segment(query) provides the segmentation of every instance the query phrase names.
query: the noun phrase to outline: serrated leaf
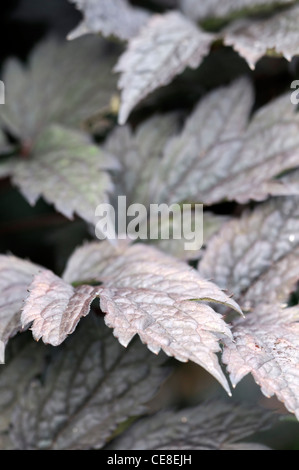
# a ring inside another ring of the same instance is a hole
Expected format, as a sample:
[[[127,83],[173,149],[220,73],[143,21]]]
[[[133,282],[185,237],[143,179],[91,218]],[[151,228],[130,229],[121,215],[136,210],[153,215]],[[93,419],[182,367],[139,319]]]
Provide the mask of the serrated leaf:
[[[299,376],[298,372],[299,356],[299,306],[285,309],[277,305],[258,305],[252,313],[248,314],[245,320],[235,322],[233,330],[234,340],[224,340],[225,346],[222,358],[228,369],[233,386],[237,385],[243,377],[250,372],[260,386],[263,393],[268,397],[276,395],[279,400],[283,402],[288,410],[296,415],[299,420]]]
[[[262,409],[236,405],[218,401],[212,401],[195,407],[184,409],[178,412],[173,411],[163,412],[141,420],[136,423],[120,437],[109,446],[109,450],[184,450],[238,450],[243,449],[250,450],[266,448],[259,444],[238,442],[257,432],[265,430],[271,427],[275,421],[273,414]]]
[[[85,267],[77,273],[79,281],[84,273],[87,279],[93,279],[97,263],[104,270],[97,275],[97,280],[102,282],[102,286],[93,287],[84,285],[74,288],[47,270],[36,277],[30,288],[30,293],[22,313],[22,323],[26,325],[33,322],[32,328],[34,337],[55,345],[59,344],[73,331],[81,317],[87,314],[91,301],[96,297],[100,297],[101,311],[106,312],[105,321],[108,326],[114,329],[114,334],[123,346],[127,346],[137,333],[143,342],[147,344],[150,350],[156,353],[162,350],[182,361],[192,360],[208,370],[224,387],[229,392],[228,386],[215,354],[220,349],[219,341],[224,334],[230,336],[230,330],[220,315],[200,301],[221,303],[242,313],[237,304],[213,284],[202,279],[194,269],[152,248],[140,244],[124,248],[121,254],[114,255],[108,264],[105,255],[106,243],[98,243],[99,256],[94,256],[96,249],[95,243],[91,247],[86,245],[76,252],[71,260],[64,277],[70,279],[75,275],[70,273],[70,266],[75,267],[85,255]]]
[[[260,11],[275,9],[279,6],[292,4],[295,0],[216,0],[201,0],[199,3],[198,0],[180,0],[180,4],[183,12],[188,16],[196,20],[207,18],[225,18],[237,13],[256,13]]]
[[[153,116],[139,126],[133,133],[129,126],[117,127],[110,135],[105,145],[105,151],[114,157],[120,166],[121,171],[115,173],[114,181],[116,188],[111,198],[117,215],[117,221],[121,220],[121,225],[126,226],[126,210],[118,211],[118,196],[126,194],[127,207],[133,203],[144,204],[149,211],[152,200],[162,205],[165,201],[163,199],[157,200],[156,182],[157,178],[157,169],[167,141],[173,136],[178,127],[177,113]],[[192,259],[198,256],[198,252],[185,250],[186,239],[182,237],[181,239],[157,240],[152,239],[150,242],[166,253],[171,254],[180,259]],[[219,230],[221,225],[227,221],[227,217],[218,216],[205,211],[203,218],[203,239],[205,244],[214,233]],[[169,233],[172,234],[176,224],[181,224],[181,218],[170,220],[167,213],[165,218],[161,217],[160,233],[163,226],[169,228]],[[148,220],[144,219],[145,232],[149,231]],[[193,231],[195,230],[194,217],[191,222]],[[140,230],[143,225],[140,221]]]
[[[187,121],[180,135],[173,137],[165,147],[164,154],[157,169],[155,189],[156,199],[168,202],[193,201],[211,204],[227,199],[244,203],[252,199],[261,200],[266,199],[269,194],[283,193],[290,194],[293,190],[297,193],[296,185],[282,184],[273,179],[284,171],[298,167],[298,152],[299,136],[298,131],[299,115],[291,104],[288,95],[282,96],[259,110],[248,124],[250,110],[254,101],[250,82],[245,79],[239,79],[228,87],[218,89],[204,97]]]
[[[13,134],[20,139],[26,148],[30,147],[43,127],[53,123],[79,127],[85,119],[108,107],[110,98],[116,89],[116,82],[111,70],[115,58],[115,54],[110,54],[104,42],[95,37],[82,38],[75,42],[63,43],[53,39],[48,39],[40,43],[34,50],[30,57],[29,68],[12,58],[4,65],[3,80],[5,84],[6,104],[0,108],[0,122]]]
[[[229,167],[230,175],[234,168],[229,160],[241,147],[239,136],[245,130],[253,100],[253,94],[250,82],[244,78],[225,88],[221,88],[209,94],[201,100],[192,114],[186,122],[181,134],[170,139],[165,148],[163,157],[156,172],[156,185],[157,199],[172,202],[178,202],[182,200],[192,200],[201,201],[206,200],[213,183],[219,188],[219,178],[223,178],[225,170]]]
[[[26,301],[22,313],[21,320],[23,327],[26,327],[33,322],[32,329],[33,335],[36,340],[42,338],[45,343],[49,343],[56,346],[62,343],[69,334],[73,333],[80,319],[89,313],[91,303],[99,295],[98,287],[84,285],[74,288],[60,279],[48,270],[44,270],[35,277],[29,289],[30,293]]]
[[[134,289],[143,288],[150,288],[159,292],[166,292],[177,300],[183,300],[194,299],[226,304],[240,313],[242,312],[239,307],[233,299],[231,299],[214,284],[201,278],[195,270],[186,264],[177,260],[170,256],[164,254],[155,248],[140,244],[116,248],[115,254],[111,257],[110,262],[103,266],[103,271],[97,275],[97,279],[101,281],[105,288],[125,288],[129,287]],[[76,256],[79,255],[79,259],[83,257],[85,252],[86,265],[90,264],[91,273],[94,273],[95,262],[92,258],[95,256],[96,244],[91,244],[92,250],[89,249],[88,243],[75,253],[70,262],[74,265]],[[106,243],[98,243],[98,250],[102,259],[105,257]],[[88,269],[84,268],[88,279],[94,278],[88,275]],[[86,258],[89,253],[90,259]],[[65,271],[69,271],[69,266]]]
[[[137,290],[128,288],[119,288],[117,289],[103,289],[100,294],[101,304],[101,309],[106,312],[105,321],[108,326],[114,329],[114,334],[124,347],[138,334],[142,342],[146,344],[151,351],[157,354],[162,349],[168,356],[172,356],[183,362],[191,360],[204,368],[217,379],[230,395],[229,387],[219,365],[216,353],[220,351],[219,338],[230,334],[229,328],[215,311],[208,306],[189,301],[173,300],[170,295],[152,292],[148,289]]]
[[[146,10],[139,8],[134,8],[125,0],[101,0],[100,2],[97,0],[68,0],[76,4],[77,8],[83,12],[84,18],[76,28],[68,34],[68,39],[74,39],[85,34],[92,33],[100,33],[104,36],[116,36],[121,39],[126,40],[136,35],[151,15]]]
[[[243,57],[244,57],[252,69],[260,58],[267,54],[273,55],[273,53],[284,56],[289,62],[299,51],[299,46],[297,26],[299,18],[299,6],[295,5],[286,11],[280,12],[266,20],[259,20],[253,21],[247,20],[235,22],[231,25],[223,32],[224,36],[224,44],[232,47]]]
[[[120,72],[119,86],[122,91],[121,104],[119,115],[119,123],[124,124],[133,108],[152,91],[161,86],[166,85],[177,75],[181,73],[187,66],[194,68],[199,66],[204,56],[208,54],[214,36],[200,30],[191,22],[178,12],[171,12],[163,15],[153,15],[148,22],[141,30],[139,34],[130,40],[127,49],[118,61],[115,71]]]
[[[101,309],[106,313],[105,320],[106,324],[114,329],[114,334],[125,347],[137,333],[141,339],[153,352],[158,353],[161,349],[169,355],[173,356],[182,361],[192,360],[205,368],[229,391],[226,382],[214,353],[218,351],[219,345],[219,338],[223,335],[230,335],[230,330],[219,315],[208,306],[198,302],[187,300],[193,299],[224,303],[233,308],[238,308],[234,302],[230,299],[214,285],[196,276],[194,270],[183,263],[176,261],[154,249],[140,244],[128,248],[121,257],[115,258],[113,262],[107,266],[102,275],[104,286],[100,293],[100,301]]]
[[[157,358],[149,353],[140,343],[132,344],[127,351],[123,350],[100,320],[91,315],[80,327],[79,331],[62,347],[54,350],[45,346],[35,353],[47,362],[46,374],[43,370],[41,379],[37,377],[32,378],[23,385],[22,395],[13,408],[10,426],[10,437],[15,449],[27,450],[34,449],[89,449],[102,447],[119,424],[130,417],[145,413],[147,409],[145,403],[152,398],[165,375],[165,371],[160,367],[165,358]],[[1,375],[2,382],[20,367],[16,362],[7,367]],[[18,361],[22,361],[21,355]]]
[[[282,302],[287,302],[289,294],[292,292],[299,277],[298,261],[299,231],[299,212],[298,197],[292,198],[279,198],[263,204],[251,213],[247,213],[239,220],[228,222],[209,244],[199,266],[200,274],[205,277],[212,279],[220,286],[228,289],[249,308],[259,303]]]
[[[114,167],[112,159],[108,159],[83,133],[68,130],[58,124],[79,126],[83,120],[107,106],[114,89],[115,81],[110,77],[113,58],[103,43],[97,39],[86,38],[75,44],[62,45],[57,41],[50,39],[40,44],[32,53],[28,69],[15,60],[11,60],[5,65],[4,80],[6,84],[7,104],[0,109],[0,120],[10,133],[20,140],[20,155],[6,160],[0,163],[0,177],[12,176],[15,183],[29,202],[33,205],[41,195],[67,217],[73,218],[75,212],[88,222],[95,223],[95,210],[98,205],[107,200],[107,194],[113,187],[109,175],[105,170]]]
[[[108,200],[108,194],[113,188],[110,176],[106,170],[117,166],[114,160],[97,147],[85,133],[68,129],[60,126],[53,125],[44,129],[40,134],[33,148],[31,157],[27,159],[14,158],[12,161],[8,161],[5,167],[12,177],[14,184],[18,186],[23,195],[31,205],[35,204],[41,195],[46,201],[54,204],[56,209],[72,220],[75,213],[88,222],[96,224],[95,211],[99,204]]]
[[[41,268],[34,264],[28,261],[22,260],[13,256],[0,255],[0,340],[6,344],[11,337],[21,330],[21,324],[20,317],[24,299],[27,295],[27,290],[33,279],[33,278]]]

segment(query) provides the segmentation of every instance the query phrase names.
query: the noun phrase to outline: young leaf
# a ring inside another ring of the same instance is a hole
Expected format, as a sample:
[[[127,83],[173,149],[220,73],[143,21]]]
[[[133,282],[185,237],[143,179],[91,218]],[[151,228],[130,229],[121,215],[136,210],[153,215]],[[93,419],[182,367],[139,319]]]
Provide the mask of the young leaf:
[[[27,290],[33,279],[33,278],[41,268],[31,262],[19,259],[13,256],[0,255],[0,341],[4,342],[4,344],[21,329],[20,313],[23,305],[23,301],[27,295]]]
[[[238,442],[257,432],[270,428],[276,422],[271,412],[258,408],[247,407],[218,401],[211,401],[195,407],[184,409],[178,412],[173,411],[163,412],[143,419],[137,422],[110,445],[108,449],[123,450],[225,450],[261,450],[267,448],[259,444]]]
[[[119,123],[124,124],[133,108],[145,97],[158,87],[168,84],[175,76],[179,74],[188,66],[192,68],[198,67],[204,56],[208,54],[210,46],[214,39],[213,35],[204,32],[178,12],[172,12],[162,15],[153,15],[137,36],[130,40],[127,49],[120,58],[114,70],[121,73],[119,86],[122,91],[121,104],[119,115]]]
[[[245,299],[249,308],[255,304],[275,302],[287,302],[289,294],[292,292],[299,277],[298,263],[299,231],[299,206],[297,197],[291,198],[279,198],[263,204],[251,213],[247,213],[239,220],[228,222],[209,244],[199,266],[199,270],[202,276],[212,279],[223,288],[227,288],[235,294],[238,299],[242,298],[245,307]]]
[[[165,148],[164,153],[156,172],[156,184],[151,186],[157,200],[163,200],[168,203],[188,200],[212,204],[224,199],[235,200],[244,203],[251,199],[264,200],[269,193],[289,194],[298,190],[294,185],[275,183],[274,177],[286,170],[298,167],[298,152],[299,138],[298,129],[299,115],[290,102],[289,95],[282,96],[256,112],[246,129],[253,98],[251,84],[247,79],[234,81],[229,87],[219,89],[207,95],[199,104],[186,123],[180,135],[171,138]]]
[[[273,54],[281,55],[290,61],[292,57],[298,54],[299,46],[297,26],[299,17],[299,6],[295,4],[292,8],[278,13],[269,19],[252,21],[248,20],[238,21],[229,26],[223,33],[225,44],[231,46],[243,57],[244,57],[253,70],[257,61],[266,54],[274,55]]]
[[[49,364],[41,379],[36,377],[24,384],[22,394],[11,415],[10,437],[15,449],[65,449],[69,450],[99,448],[103,446],[120,423],[131,417],[143,414],[147,411],[146,402],[152,398],[165,376],[165,371],[160,367],[165,358],[156,358],[138,343],[132,344],[126,352],[118,344],[100,319],[91,316],[80,325],[79,331],[68,340],[65,345],[54,351],[47,347],[41,348],[38,353]],[[9,364],[1,375],[3,380],[13,372]]]
[[[4,65],[3,80],[5,84],[6,104],[0,108],[0,122],[13,134],[22,141],[23,145],[26,149],[31,146],[41,130],[49,124],[62,124],[68,126],[78,126],[86,119],[107,107],[112,94],[116,92],[116,82],[111,70],[115,58],[100,39],[95,37],[87,37],[71,43],[62,43],[52,38],[42,42],[36,47],[31,55],[28,68],[15,59],[11,59]]]
[[[55,208],[69,218],[73,218],[75,212],[87,222],[95,223],[95,209],[99,204],[108,200],[108,194],[113,188],[111,179],[106,170],[117,167],[115,162],[96,146],[85,133],[68,129],[57,125],[51,125],[43,130],[39,135],[32,150],[30,159],[23,159],[15,158],[3,166],[10,173],[14,182],[31,205],[35,204],[39,197],[43,196],[48,202],[54,204]]]
[[[299,377],[298,373],[299,353],[299,307],[283,308],[278,305],[258,305],[252,313],[248,314],[245,320],[235,322],[233,330],[234,340],[224,340],[225,346],[222,359],[227,366],[233,386],[237,385],[244,376],[251,372],[255,380],[260,386],[263,393],[269,397],[276,395],[279,400],[283,402],[288,410],[296,414],[298,420],[299,418]]]
[[[116,36],[121,39],[126,40],[136,35],[151,15],[146,10],[139,8],[134,8],[125,0],[99,0],[69,0],[76,4],[77,8],[83,12],[84,18],[76,28],[68,34],[68,39],[74,39],[85,34],[92,33],[100,33],[104,36]]]
[[[241,313],[239,306],[215,285],[202,279],[194,269],[145,245],[130,246],[112,258],[109,264],[105,260],[105,243],[98,243],[98,249],[100,253],[97,257],[103,270],[96,278],[102,281],[102,286],[92,287],[84,285],[74,288],[47,270],[36,277],[30,288],[30,293],[22,313],[22,324],[27,325],[31,322],[34,337],[54,345],[60,344],[75,328],[81,316],[85,316],[88,312],[91,301],[96,297],[100,297],[101,311],[106,312],[105,321],[108,326],[114,329],[114,334],[123,346],[127,346],[137,333],[143,342],[147,344],[150,350],[157,353],[162,350],[182,361],[192,360],[208,370],[224,387],[229,393],[229,388],[220,367],[215,353],[220,350],[219,339],[223,336],[231,337],[230,329],[219,314],[200,301],[221,303]],[[71,258],[71,266],[77,266],[76,255],[81,259],[86,252],[84,273],[87,279],[93,279],[95,270],[94,260],[95,245],[90,249],[87,244]],[[82,271],[78,271],[78,280],[82,279]],[[90,272],[85,268],[90,265]]]
[[[238,14],[256,13],[261,11],[274,9],[282,5],[289,5],[295,2],[292,0],[216,0],[201,0],[199,3],[198,0],[180,0],[180,4],[183,12],[192,19],[197,20],[208,18],[226,18],[237,13]]]

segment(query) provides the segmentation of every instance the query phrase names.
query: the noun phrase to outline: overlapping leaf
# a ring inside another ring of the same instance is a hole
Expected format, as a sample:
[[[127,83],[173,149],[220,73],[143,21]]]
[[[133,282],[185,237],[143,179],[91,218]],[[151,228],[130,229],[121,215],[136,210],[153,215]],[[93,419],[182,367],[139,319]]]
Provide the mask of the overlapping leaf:
[[[8,256],[0,255],[0,332],[0,340],[6,344],[8,340],[18,332],[21,328],[20,314],[23,302],[27,295],[27,290],[33,279],[33,278],[38,272],[40,268],[29,261],[22,260],[13,256]]]
[[[41,370],[41,379],[32,376],[22,383],[22,392],[17,403],[13,405],[10,423],[10,439],[15,449],[86,449],[102,447],[118,425],[129,417],[144,414],[147,410],[145,403],[152,398],[165,375],[165,371],[160,367],[165,358],[152,356],[140,343],[132,344],[126,352],[120,346],[98,318],[92,316],[84,321],[79,330],[64,346],[54,351],[46,347],[36,348],[35,355],[48,363],[46,374]],[[10,390],[11,379],[24,363],[24,355],[19,355],[12,364],[8,364],[0,377],[2,387],[2,396],[14,392]],[[26,370],[23,370],[17,380],[26,375]]]
[[[137,245],[126,250],[122,257],[116,258],[103,273],[104,287],[100,294],[102,310],[106,312],[105,320],[106,324],[114,329],[114,333],[125,347],[133,337],[137,333],[153,352],[158,353],[161,348],[169,355],[183,361],[190,359],[207,369],[228,390],[225,379],[219,367],[215,354],[219,347],[218,340],[223,334],[230,336],[230,332],[220,316],[208,306],[197,302],[191,302],[187,299],[209,300],[224,303],[236,309],[236,304],[229,299],[214,285],[195,276],[193,270],[182,263],[170,258],[151,248]]]
[[[209,51],[210,45],[215,36],[202,31],[186,18],[178,12],[171,12],[164,15],[153,15],[145,26],[141,29],[140,33],[129,41],[128,48],[120,58],[115,70],[122,73],[118,84],[122,91],[121,107],[119,113],[119,123],[124,124],[131,111],[141,100],[158,87],[168,84],[174,76],[180,73],[187,67],[196,68],[201,62],[203,58]]]
[[[280,12],[266,20],[252,21],[246,20],[234,23],[224,31],[224,43],[233,47],[240,55],[244,57],[249,64],[251,68],[254,68],[257,61],[262,57],[268,53],[275,53],[283,56],[288,60],[299,53],[299,43],[297,27],[299,16],[299,6],[296,5],[286,11]]]
[[[96,242],[87,243],[76,249],[72,255],[68,260],[67,265],[64,271],[62,278],[66,283],[70,283],[75,285],[79,283],[80,284],[96,283],[100,284],[102,281],[102,274],[108,266],[109,264],[114,262],[114,260],[121,256],[126,249],[127,244],[124,240],[124,244],[120,244],[120,242],[115,246],[107,240],[100,243]]]
[[[292,0],[282,0],[278,1],[272,0],[242,0],[234,1],[228,0],[220,2],[216,0],[204,0],[202,3],[195,0],[181,0],[180,4],[183,12],[189,17],[195,20],[204,20],[208,18],[221,18],[227,20],[236,17],[245,16],[251,13],[268,12],[273,12],[272,16],[260,19],[252,19],[238,20],[219,32],[219,37],[222,37],[225,45],[232,46],[248,63],[251,68],[254,68],[257,61],[262,57],[266,55],[281,55],[289,60],[293,57],[298,54],[299,49],[297,27],[299,8],[296,1]],[[279,10],[279,7],[290,7]]]
[[[175,217],[169,220],[168,214],[161,218],[160,238],[156,240],[152,239],[150,240],[151,244],[157,247],[161,250],[179,259],[186,260],[198,260],[202,255],[202,251],[192,249],[188,250],[186,246],[187,240],[183,233],[180,239],[172,237],[176,230],[181,232],[181,213],[179,213],[179,217]],[[194,214],[191,213],[191,224],[187,231],[189,236],[193,234],[199,241],[200,235],[200,230],[202,230],[202,244],[206,245],[209,241],[229,219],[229,217],[217,215],[207,211],[203,213],[202,224],[196,226]],[[169,239],[162,239],[161,234],[163,229],[168,230],[171,235]]]
[[[68,262],[63,274],[62,278],[66,283],[70,283],[75,285],[78,283],[82,284],[90,282],[91,283],[96,283],[100,284],[103,280],[102,276],[109,264],[113,263],[115,259],[122,256],[127,247],[127,244],[126,240],[122,245],[119,240],[116,246],[108,241],[104,241],[100,243],[96,242],[87,243],[76,249],[72,255],[68,260]]]
[[[97,0],[69,0],[73,3],[84,13],[84,20],[68,35],[68,39],[74,39],[88,33],[100,33],[104,36],[116,36],[121,39],[126,40],[136,35],[144,24],[148,19],[150,15],[147,11],[140,8],[134,8],[125,0],[101,0],[100,2]]]
[[[243,322],[235,321],[233,331],[234,340],[223,340],[226,346],[222,359],[227,366],[234,386],[250,371],[266,396],[276,394],[279,399],[284,402],[287,408],[298,416],[298,400],[299,393],[298,366],[299,350],[298,307],[284,309],[282,304],[286,304],[299,279],[299,259],[298,242],[299,226],[298,197],[293,198],[281,198],[265,203],[251,213],[245,214],[241,219],[228,223],[211,242],[199,266],[202,275],[212,277],[221,287],[225,286],[234,292],[246,310],[250,311]]]
[[[0,120],[10,132],[20,139],[26,148],[31,145],[42,128],[48,124],[63,124],[69,126],[79,126],[85,119],[107,107],[110,99],[116,88],[116,82],[111,70],[115,58],[114,54],[110,54],[108,49],[101,39],[94,37],[87,37],[74,42],[62,43],[53,39],[48,39],[37,46],[30,57],[29,68],[14,59],[10,59],[5,65],[3,75],[3,81],[5,82],[6,104],[0,108]]]
[[[251,372],[255,380],[261,387],[262,392],[269,397],[276,395],[285,405],[288,410],[296,414],[299,420],[299,307],[283,308],[277,305],[272,305],[260,305],[241,322],[236,321],[233,328],[234,341],[226,340],[223,356],[223,361],[228,367],[232,384],[236,386],[244,376]]]
[[[169,355],[183,361],[192,360],[205,368],[229,391],[228,385],[219,365],[215,353],[219,351],[219,340],[224,336],[231,337],[230,330],[220,315],[202,301],[220,303],[241,312],[237,304],[213,284],[202,279],[194,269],[152,248],[142,245],[129,246],[107,263],[106,243],[98,244],[99,255],[95,257],[96,245],[86,245],[74,254],[69,266],[73,267],[79,264],[81,259],[85,258],[85,266],[77,272],[78,280],[95,278],[95,266],[102,267],[103,271],[96,276],[98,281],[102,281],[103,285],[95,287],[83,285],[75,288],[46,270],[36,277],[30,288],[30,294],[25,304],[22,315],[23,326],[33,322],[32,328],[34,337],[56,345],[61,343],[74,329],[80,318],[88,313],[90,303],[96,297],[100,297],[101,310],[106,313],[105,321],[108,326],[114,329],[114,333],[122,345],[127,346],[137,333],[143,342],[147,344],[150,350],[157,353],[162,349]],[[69,279],[76,275],[67,267],[65,277]]]
[[[176,136],[167,143],[162,160],[156,172],[158,199],[170,202],[177,202],[183,200],[192,200],[192,196],[198,202],[208,198],[212,184],[220,188],[220,178],[226,178],[225,173],[229,171],[231,178],[233,169],[232,160],[235,153],[240,150],[241,144],[239,136],[245,130],[253,99],[251,86],[250,82],[244,79],[234,83],[226,89],[222,88],[211,93],[201,101],[186,123],[180,135]]]
[[[196,20],[207,18],[225,18],[237,13],[254,13],[265,10],[270,11],[281,5],[289,5],[295,2],[292,0],[216,0],[202,0],[199,2],[196,0],[180,0],[180,4],[183,12],[188,16]]]
[[[164,295],[146,290],[136,291],[136,289],[106,289],[101,292],[101,309],[108,313],[105,317],[106,324],[114,329],[114,334],[123,345],[127,345],[134,335],[138,333],[142,341],[147,344],[152,352],[157,353],[162,349],[166,354],[184,362],[191,360],[202,366],[218,380],[229,394],[230,392],[225,377],[222,372],[215,354],[220,350],[219,343],[219,338],[226,335],[230,335],[230,331],[220,316],[207,306],[188,301],[173,301],[170,296]]]
[[[286,173],[281,176],[273,181],[268,183],[270,188],[269,193],[271,193],[273,184],[275,186],[274,191],[275,195],[283,195],[290,194],[299,195],[299,169],[297,168]]]
[[[295,287],[299,277],[298,249],[299,243],[299,212],[298,197],[291,198],[278,198],[262,205],[254,210],[252,214],[247,213],[241,219],[227,223],[219,233],[210,243],[199,266],[200,274],[211,279],[223,288],[227,288],[235,294],[249,308],[261,302],[287,302],[289,295]]]
[[[151,190],[151,186],[155,177],[156,169],[164,148],[169,138],[174,135],[178,128],[178,121],[176,112],[168,114],[155,116],[142,123],[134,133],[129,126],[117,127],[110,135],[105,145],[105,150],[119,162],[121,171],[116,174],[116,191],[117,195],[126,195],[127,199],[127,204],[137,203],[144,204],[147,208],[154,198]]]
[[[244,439],[256,432],[268,429],[276,421],[271,413],[258,408],[254,409],[248,407],[214,401],[192,408],[184,409],[178,412],[171,411],[159,413],[136,423],[126,432],[109,446],[109,449],[122,450],[229,450],[261,450],[266,448],[261,445],[253,443],[238,443]]]
[[[26,159],[15,158],[0,165],[0,174],[5,172],[11,175],[13,181],[25,197],[33,206],[41,195],[50,203],[54,204],[57,210],[72,219],[75,213],[90,223],[95,223],[95,211],[98,204],[107,201],[108,192],[112,190],[112,182],[107,170],[116,166],[112,158],[105,155],[100,149],[92,143],[88,136],[83,133],[52,125],[42,131],[33,147],[30,158]]]
[[[299,270],[298,266],[299,260],[299,248],[297,244],[296,248],[289,253],[270,267],[257,279],[253,281],[250,287],[244,296],[244,307],[248,309],[259,301],[266,301],[272,304],[278,302],[283,304],[287,303],[290,293],[295,290],[296,285],[299,279]]]
[[[161,198],[157,200],[157,168],[168,140],[172,137],[178,128],[177,115],[171,114],[156,116],[146,121],[133,133],[129,126],[118,127],[111,134],[105,146],[105,151],[114,157],[120,166],[121,171],[116,172],[114,181],[116,189],[111,199],[115,207],[117,219],[122,226],[126,226],[126,208],[133,203],[144,204],[150,214],[150,204],[155,201],[158,205],[167,202],[167,196],[161,193]],[[181,216],[177,218],[170,218],[168,212],[162,217],[157,240],[151,237],[151,241],[163,251],[181,259],[191,259],[198,256],[198,252],[185,249],[186,238],[182,235],[178,240],[171,238],[177,224],[181,228]],[[205,212],[203,216],[203,240],[205,244],[211,236],[218,231],[227,218]],[[117,196],[126,195],[126,207],[119,210]],[[160,235],[163,227],[169,229],[170,239],[161,240]],[[148,234],[150,230],[150,221],[146,217],[143,222],[145,226],[144,231]],[[192,217],[191,229],[194,233],[195,228],[194,217]],[[141,233],[144,225],[139,221]],[[165,179],[169,177],[165,174]]]
[[[94,0],[72,0],[84,13],[84,20],[68,37],[74,38],[90,32],[100,32],[105,36],[116,35],[123,39],[130,39],[127,49],[120,59],[115,69],[122,74],[118,84],[122,91],[122,100],[119,115],[119,123],[123,124],[134,107],[153,90],[170,82],[174,76],[181,73],[186,67],[196,68],[208,52],[211,44],[217,38],[223,38],[225,44],[233,46],[247,61],[252,68],[259,58],[273,50],[289,59],[298,53],[296,30],[296,19],[299,11],[296,5],[265,20],[249,20],[234,23],[216,35],[207,34],[191,22],[177,10],[163,15],[151,15],[147,11],[131,6],[124,0],[98,2]],[[278,6],[292,5],[293,1],[285,0],[278,2],[271,0],[257,0],[253,3],[248,0],[221,2],[195,2],[191,0],[182,0],[182,11],[194,19],[213,17],[226,17],[241,11],[245,12],[274,9]]]
[[[291,6],[275,14],[268,19],[236,21],[215,35],[209,34],[198,28],[178,11],[174,11],[163,15],[153,15],[139,33],[131,38],[126,51],[121,57],[115,69],[121,76],[119,83],[122,93],[121,105],[119,115],[119,124],[125,123],[131,111],[141,100],[158,87],[168,84],[174,76],[180,73],[188,66],[194,68],[198,67],[209,50],[211,43],[216,39],[223,39],[225,45],[233,46],[247,61],[252,68],[263,55],[276,53],[281,54],[289,60],[298,53],[299,47],[296,27],[299,8],[292,0],[282,0],[278,2],[271,0],[257,0],[253,2],[247,0],[218,2],[214,1],[197,2],[193,0],[181,0],[181,8],[186,15],[193,19],[203,19],[211,17],[221,18],[253,12],[274,10],[280,6]],[[86,32],[85,24],[82,32]]]
[[[89,313],[91,303],[99,295],[98,288],[86,285],[82,285],[75,289],[70,285],[64,282],[50,271],[44,270],[36,276],[30,287],[30,294],[23,309],[21,320],[24,328],[33,322],[32,329],[33,335],[36,340],[43,338],[44,343],[49,343],[56,346],[62,343],[69,334],[73,333],[80,319]]]
[[[191,359],[205,368],[229,391],[229,387],[217,360],[221,342],[224,346],[223,362],[227,364],[234,386],[250,371],[266,396],[276,395],[299,418],[299,376],[298,307],[284,308],[299,279],[299,224],[298,199],[289,197],[268,202],[223,227],[210,243],[198,272],[146,245],[130,246],[128,239],[114,247],[107,242],[89,244],[77,250],[71,258],[62,279],[30,263],[11,257],[0,257],[0,340],[5,342],[20,329],[20,308],[31,280],[35,276],[22,316],[25,328],[31,324],[34,337],[58,346],[74,331],[80,319],[89,313],[92,302],[97,296],[107,325],[113,329],[121,344],[127,346],[136,334],[157,354],[161,349],[182,361]],[[147,208],[151,202],[201,202],[212,204],[228,199],[244,203],[251,199],[262,200],[269,195],[299,195],[298,160],[298,114],[288,95],[275,100],[249,118],[253,102],[251,85],[245,79],[207,95],[197,107],[178,137],[176,115],[152,118],[133,132],[126,127],[113,132],[105,149],[111,156],[105,155],[82,134],[59,125],[80,126],[85,119],[107,108],[116,84],[110,74],[113,59],[101,40],[87,38],[69,45],[58,45],[51,40],[39,46],[33,54],[28,68],[13,60],[5,66],[4,79],[7,86],[7,104],[0,109],[0,126],[17,138],[20,157],[0,158],[0,177],[11,176],[32,205],[41,195],[69,218],[76,213],[93,224],[95,207],[105,200],[112,186],[107,170],[116,168],[114,155],[122,167],[122,181],[118,180],[116,194],[126,194],[130,202],[143,202]],[[18,357],[12,358],[0,372],[0,447],[24,449],[70,449],[103,447],[120,422],[145,411],[142,403],[150,398],[161,378],[158,361],[139,344],[124,351],[91,314],[66,343],[54,350],[33,343]],[[72,36],[98,31],[130,40],[128,48],[118,63],[122,101],[119,119],[122,124],[133,108],[153,90],[168,83],[187,66],[198,67],[215,39],[223,38],[225,44],[233,46],[252,66],[265,54],[282,55],[289,59],[298,52],[296,25],[299,5],[283,9],[267,19],[236,22],[216,35],[205,33],[179,12],[154,16],[123,1],[70,0],[86,13],[84,19]],[[238,440],[267,425],[269,419],[261,413],[213,404],[177,413],[160,414],[137,423],[112,448],[223,449],[255,448],[255,444],[236,444]],[[245,0],[216,2],[181,0],[182,9],[190,18],[202,20],[213,17],[230,20],[235,17],[296,3],[288,0]],[[222,316],[206,303],[217,302],[241,312],[236,303],[205,278],[211,278],[222,287],[234,292],[248,313],[247,318],[227,325]],[[180,252],[182,244],[167,244],[165,249],[184,257],[189,255]],[[0,130],[0,154],[11,152]],[[221,221],[211,215],[212,223]]]
[[[299,119],[299,115],[290,103],[289,96],[282,96],[262,108],[255,114],[247,127],[248,117],[253,100],[251,85],[246,79],[240,79],[226,88],[221,88],[207,95],[199,104],[187,121],[180,135],[170,139],[165,148],[164,153],[156,172],[156,184],[152,186],[158,200],[163,200],[169,203],[187,200],[212,204],[224,199],[235,200],[243,203],[251,199],[261,200],[266,198],[268,194],[286,194],[299,193],[296,184],[273,179],[284,171],[298,167],[299,162],[298,149],[299,140],[297,131]]]

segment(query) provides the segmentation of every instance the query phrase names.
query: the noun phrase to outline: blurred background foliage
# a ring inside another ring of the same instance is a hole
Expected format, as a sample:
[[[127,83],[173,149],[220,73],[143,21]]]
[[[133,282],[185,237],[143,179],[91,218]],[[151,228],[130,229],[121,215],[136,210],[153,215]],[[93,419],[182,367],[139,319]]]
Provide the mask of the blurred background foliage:
[[[251,71],[246,62],[235,53],[232,49],[217,43],[197,71],[188,69],[168,86],[153,93],[144,102],[142,108],[138,108],[131,114],[130,125],[135,126],[155,112],[164,112],[175,109],[182,111],[182,115],[189,112],[202,95],[215,87],[228,83],[237,77],[246,74],[251,75],[256,91],[255,110],[277,96],[289,89],[291,81],[299,77],[299,63],[296,57],[291,63],[279,58],[265,58],[259,61],[255,70]],[[8,179],[0,180],[0,253],[10,252],[22,258],[28,258],[60,274],[70,253],[85,240],[92,238],[86,223],[78,218],[71,221],[54,211],[53,207],[41,200],[32,208]],[[2,0],[0,22],[0,79],[3,64],[8,57],[14,56],[26,62],[32,48],[41,40],[50,34],[64,39],[69,31],[77,25],[81,15],[67,0]],[[173,360],[169,360],[176,371],[166,382],[151,404],[153,410],[172,406],[176,407],[194,405],[207,398],[220,397],[228,399],[213,377],[195,364],[181,364]],[[280,412],[283,420],[274,429],[262,434],[262,442],[275,449],[299,449],[299,425],[294,417],[287,414],[282,404],[275,399],[266,399],[250,376],[244,379],[235,391],[232,400],[248,403],[258,403],[267,408],[271,408]],[[232,203],[211,207],[216,213],[227,214],[237,214],[245,208]],[[145,6],[155,11],[161,11],[161,7],[153,0],[143,1],[139,0],[131,3],[141,6]],[[298,302],[298,296],[294,293],[290,302],[294,304]],[[100,141],[103,136],[100,131],[95,138]],[[172,5],[170,0],[165,5]]]

